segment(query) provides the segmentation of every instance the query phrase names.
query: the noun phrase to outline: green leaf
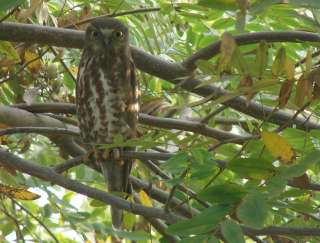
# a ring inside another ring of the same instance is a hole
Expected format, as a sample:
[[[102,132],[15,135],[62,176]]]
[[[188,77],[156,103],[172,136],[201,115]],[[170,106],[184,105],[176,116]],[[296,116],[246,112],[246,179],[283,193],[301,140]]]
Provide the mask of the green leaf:
[[[264,11],[269,7],[275,4],[278,4],[282,2],[282,0],[266,0],[262,1],[255,1],[254,5],[253,3],[249,10],[252,14],[258,14],[260,12]]]
[[[246,191],[243,187],[236,184],[226,183],[227,184],[216,185],[212,186],[201,192],[200,192],[199,196],[203,199],[213,203],[217,203],[230,204],[237,203],[245,196],[247,192]]]
[[[218,205],[211,207],[204,210],[198,215],[191,219],[185,220],[182,221],[176,224],[172,225],[167,228],[167,232],[172,234],[183,235],[191,235],[205,233],[211,230],[226,216],[230,209],[230,207],[225,205]]]
[[[70,90],[74,90],[75,88],[75,83],[73,79],[70,75],[70,74],[66,72],[65,74],[64,72],[63,78],[63,82],[66,87]]]
[[[245,197],[240,205],[237,210],[237,216],[241,221],[241,222],[250,227],[257,228],[261,228],[263,227],[268,215],[268,211],[269,209],[265,199],[261,192],[255,191],[250,193]]]
[[[148,233],[141,231],[128,232],[124,231],[112,231],[111,234],[119,237],[135,241],[144,241],[152,239],[154,237],[149,233]]]
[[[238,4],[237,4],[236,0],[198,0],[198,3],[199,5],[214,9],[225,10],[235,10],[238,8]]]
[[[237,47],[234,52],[232,62],[233,66],[235,66],[239,72],[240,73],[244,75],[246,75],[250,74],[249,70],[250,70],[246,60],[243,55],[239,48]]]
[[[317,0],[302,0],[304,1],[298,0],[289,0],[288,2],[293,5],[300,6],[298,7],[313,8],[320,8],[320,2]]]
[[[136,222],[136,215],[128,212],[124,211],[123,216],[123,225],[124,223],[123,227],[126,229],[131,230],[134,226]]]
[[[5,11],[9,9],[17,6],[25,2],[25,0],[0,0],[0,11]]]
[[[184,171],[187,166],[187,162],[189,157],[187,153],[185,152],[180,152],[171,157],[167,162],[160,166],[164,169],[167,170],[172,173],[178,173]]]
[[[239,158],[231,161],[227,164],[227,168],[240,176],[245,178],[260,179],[264,179],[268,178],[273,175],[275,171],[275,167],[273,166],[271,161],[267,161],[263,159],[259,158]]]
[[[106,204],[103,202],[99,200],[93,199],[92,201],[91,199],[90,206],[95,207],[106,207]]]
[[[227,242],[230,243],[245,243],[245,241],[243,233],[240,226],[238,224],[231,220],[225,220],[221,225],[221,230],[222,234]]]

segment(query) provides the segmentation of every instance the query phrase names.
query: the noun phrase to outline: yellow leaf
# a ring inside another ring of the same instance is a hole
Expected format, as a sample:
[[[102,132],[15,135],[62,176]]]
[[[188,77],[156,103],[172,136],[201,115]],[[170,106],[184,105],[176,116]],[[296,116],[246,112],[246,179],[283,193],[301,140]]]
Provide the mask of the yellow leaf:
[[[279,94],[279,99],[278,97],[279,102],[279,106],[280,108],[284,108],[288,102],[289,99],[291,95],[292,87],[293,83],[292,80],[286,80],[282,85]]]
[[[0,193],[2,193],[11,198],[19,199],[24,200],[34,200],[39,198],[40,196],[27,190],[26,188],[21,186],[17,187],[10,186],[8,185],[0,184]]]
[[[28,51],[26,51],[24,55],[25,60],[28,64],[27,66],[30,71],[30,72],[35,73],[39,71],[42,65],[42,63],[40,57],[36,54],[32,52]]]
[[[261,77],[265,71],[268,63],[268,45],[265,41],[261,41],[257,49],[256,58],[256,64],[258,72],[258,76]]]
[[[295,99],[295,103],[298,107],[302,107],[304,105],[305,99],[306,97],[309,101],[311,99],[312,91],[312,82],[308,80],[305,76],[306,75],[302,75],[300,79],[299,79],[297,83]]]
[[[147,193],[142,190],[139,193],[139,198],[142,204],[143,205],[147,207],[152,207],[152,202],[148,195],[147,194]]]
[[[295,65],[293,61],[289,58],[286,58],[285,65],[285,69],[286,75],[288,80],[294,80],[295,70]]]
[[[312,65],[312,51],[310,47],[307,51],[305,63],[306,69],[306,73],[309,73],[311,71]]]
[[[291,146],[288,142],[288,141],[279,135],[275,133],[269,132],[262,132],[261,135],[262,140],[266,147],[274,157],[281,160],[282,161],[287,163],[292,161],[294,158],[294,152]]]
[[[224,71],[226,67],[230,62],[232,59],[232,57],[236,47],[236,43],[234,39],[231,34],[227,33],[225,33],[222,35],[220,48],[221,54],[221,56],[219,61],[218,68],[219,72],[220,72]]]
[[[271,71],[272,69],[272,74],[275,76],[281,75],[285,68],[285,64],[287,59],[286,58],[286,52],[284,48],[282,46],[278,51],[272,65]]]

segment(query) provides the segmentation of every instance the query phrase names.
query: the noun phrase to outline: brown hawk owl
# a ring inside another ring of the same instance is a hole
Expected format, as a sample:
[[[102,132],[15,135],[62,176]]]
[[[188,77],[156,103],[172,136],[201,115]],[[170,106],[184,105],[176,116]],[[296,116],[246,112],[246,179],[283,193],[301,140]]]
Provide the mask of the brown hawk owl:
[[[139,107],[138,99],[139,91],[139,87],[135,77],[135,70],[130,51],[128,39],[129,35],[127,27],[117,20],[110,18],[98,18],[92,22],[86,29],[84,50],[80,62],[77,80],[76,93],[76,105],[81,137],[84,143],[93,148],[97,145],[113,143],[115,136],[120,135],[126,140],[136,136],[136,130]],[[96,154],[95,159],[100,165],[108,186],[108,190],[112,192],[126,192],[128,189],[128,178],[132,164],[131,160],[123,160],[113,158],[117,156],[111,156],[107,159],[103,156]],[[117,228],[121,227],[122,221],[122,214],[121,210],[112,207],[111,212],[113,225]],[[134,148],[120,148],[124,150],[131,150]]]

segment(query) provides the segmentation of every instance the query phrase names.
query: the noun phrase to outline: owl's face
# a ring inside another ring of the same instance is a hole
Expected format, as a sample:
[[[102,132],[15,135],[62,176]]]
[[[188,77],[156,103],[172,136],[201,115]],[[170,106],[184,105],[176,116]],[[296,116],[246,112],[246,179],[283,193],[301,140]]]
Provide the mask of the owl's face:
[[[90,48],[93,52],[97,54],[101,54],[112,50],[115,54],[128,46],[128,31],[127,27],[117,20],[110,18],[101,18],[95,20],[87,27],[85,36],[86,42],[86,46]]]

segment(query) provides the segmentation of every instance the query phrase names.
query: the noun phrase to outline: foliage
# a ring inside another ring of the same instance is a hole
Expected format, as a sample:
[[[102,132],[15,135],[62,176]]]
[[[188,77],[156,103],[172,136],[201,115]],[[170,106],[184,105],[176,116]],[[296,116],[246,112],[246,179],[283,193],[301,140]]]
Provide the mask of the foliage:
[[[142,90],[142,108],[146,113],[159,117],[169,117],[197,124],[197,128],[208,127],[250,139],[233,142],[182,128],[168,129],[140,124],[141,138],[131,141],[121,139],[109,147],[126,144],[137,146],[139,151],[162,151],[174,154],[169,160],[154,165],[162,174],[150,169],[142,160],[138,160],[132,173],[137,177],[149,182],[182,202],[199,214],[168,226],[166,233],[179,237],[185,242],[250,242],[251,235],[242,230],[244,226],[257,230],[270,226],[280,227],[319,228],[318,206],[319,202],[317,191],[319,187],[319,130],[304,130],[290,124],[290,120],[280,126],[271,117],[257,118],[222,105],[239,96],[244,96],[248,105],[253,101],[272,108],[274,113],[279,110],[289,112],[293,118],[296,112],[316,123],[319,115],[318,102],[320,88],[318,43],[291,40],[270,43],[264,40],[246,45],[238,45],[234,37],[240,34],[268,31],[272,32],[301,30],[318,33],[320,29],[320,1],[313,0],[295,1],[260,0],[178,1],[154,0],[116,0],[96,1],[78,0],[54,1],[34,0],[0,0],[0,19],[6,16],[6,21],[70,28],[84,30],[87,24],[81,21],[100,15],[126,13],[118,17],[130,27],[131,45],[170,62],[183,62],[195,52],[221,39],[220,54],[206,60],[196,60],[197,67],[193,75],[202,81],[197,90],[211,85],[228,90],[228,94],[215,98],[214,94],[203,97],[187,91],[183,87],[184,78],[179,85],[140,71],[138,75]],[[104,203],[83,196],[22,173],[12,168],[0,167],[1,194],[0,209],[0,242],[8,242],[30,240],[36,242],[108,242],[110,235],[140,242],[167,242],[165,234],[150,227],[148,220],[129,213],[125,215],[125,231],[116,231],[112,228],[108,208]],[[75,103],[75,82],[81,50],[36,44],[32,45],[14,42],[0,41],[0,103],[4,105],[44,103]],[[54,143],[52,137],[39,134],[17,133],[0,137],[1,145],[24,159],[37,162],[44,166],[54,166],[72,157],[64,147]],[[105,190],[104,181],[100,174],[85,165],[80,165],[69,170],[65,175],[87,185]],[[148,190],[138,190],[137,196],[143,206],[164,208],[174,212],[175,208],[171,208],[148,195]],[[320,237],[295,234],[283,234],[280,242],[319,242]],[[76,116],[59,114],[56,118],[75,126]],[[37,200],[23,201],[15,195],[17,191],[21,193],[33,193],[26,196]],[[273,237],[267,233],[259,239],[272,241]],[[12,125],[0,122],[1,129],[7,129]],[[193,195],[180,188],[192,189]],[[142,8],[153,10],[132,12]],[[130,196],[127,201],[135,201]]]

